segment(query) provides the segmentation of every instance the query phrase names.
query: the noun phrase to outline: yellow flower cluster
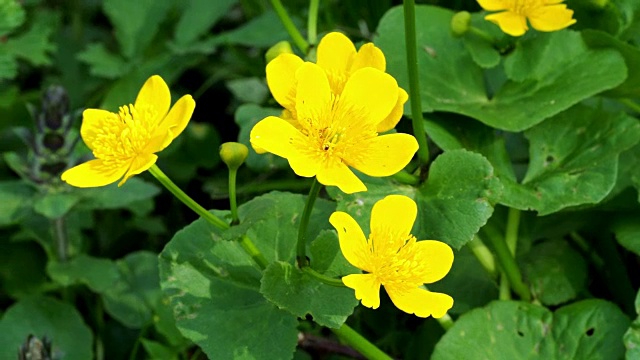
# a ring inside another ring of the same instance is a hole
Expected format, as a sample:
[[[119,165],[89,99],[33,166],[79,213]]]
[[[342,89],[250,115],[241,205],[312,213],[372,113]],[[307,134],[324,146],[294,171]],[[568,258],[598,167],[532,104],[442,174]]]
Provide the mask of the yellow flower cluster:
[[[405,167],[418,149],[417,141],[412,135],[396,133],[378,136],[378,133],[393,129],[402,116],[403,106],[408,98],[407,93],[397,85],[396,79],[385,73],[385,58],[381,51],[372,44],[365,44],[358,52],[352,42],[342,34],[335,32],[324,36],[317,49],[317,63],[305,62],[294,54],[281,54],[267,65],[267,82],[274,97],[285,109],[281,117],[267,117],[254,126],[251,132],[251,144],[257,152],[269,152],[287,159],[294,172],[303,177],[316,177],[319,182],[325,185],[336,186],[346,193],[365,191],[367,186],[348,168],[354,168],[368,175],[377,177],[393,175]]]
[[[378,134],[394,128],[403,114],[403,106],[409,96],[385,70],[386,60],[381,50],[371,43],[365,44],[357,52],[353,43],[344,35],[334,32],[326,35],[317,48],[317,63],[305,62],[297,56],[289,53],[281,54],[266,66],[267,83],[275,99],[284,109],[280,117],[270,116],[257,123],[251,131],[251,144],[258,153],[269,152],[287,159],[296,174],[306,177],[315,177],[321,184],[336,186],[345,193],[366,191],[366,187],[348,167],[354,168],[370,176],[389,176],[404,168],[419,148],[414,136],[399,133],[382,135]],[[422,317],[443,317],[453,304],[453,300],[449,295],[431,292],[419,287],[443,278],[452,267],[453,253],[449,246],[439,241],[417,241],[410,233],[417,214],[417,207],[414,201],[405,196],[391,195],[374,204],[371,217],[371,233],[368,240],[352,216],[339,211],[332,214],[330,221],[337,231],[342,252],[349,262],[367,273],[349,275],[342,278],[344,284],[355,290],[355,296],[367,307],[377,308],[380,303],[380,287],[384,286],[395,305],[403,311]]]
[[[577,22],[573,18],[573,11],[567,8],[566,4],[560,4],[565,0],[477,0],[482,8],[488,11],[500,11],[499,13],[491,14],[485,17],[485,19],[497,24],[503,32],[513,36],[521,36],[528,30],[527,19],[532,27],[540,31],[549,32],[563,29]]]

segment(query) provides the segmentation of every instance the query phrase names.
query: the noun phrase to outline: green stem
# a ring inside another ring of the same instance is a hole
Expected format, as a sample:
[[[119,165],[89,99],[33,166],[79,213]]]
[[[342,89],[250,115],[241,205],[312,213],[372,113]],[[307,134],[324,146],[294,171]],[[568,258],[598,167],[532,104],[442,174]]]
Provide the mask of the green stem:
[[[626,98],[621,98],[623,99],[618,99],[619,102],[625,105],[637,113],[640,113],[640,105],[635,102],[631,100]]]
[[[426,133],[424,129],[420,93],[416,40],[415,19],[415,5],[414,0],[404,0],[405,41],[406,43],[407,63],[409,79],[409,92],[410,98],[413,129],[414,135],[419,145],[418,153],[418,157],[423,166],[429,162],[429,153]]]
[[[403,184],[413,185],[417,185],[420,181],[419,177],[416,176],[410,173],[403,169],[399,172],[391,176],[395,179],[395,180]]]
[[[230,226],[225,222],[205,209],[180,189],[154,164],[149,170],[152,175],[173,194],[187,206],[203,218],[213,225],[222,230],[227,230]],[[247,254],[251,256],[258,265],[263,269],[268,265],[268,262],[264,256],[248,237],[244,236],[240,239],[240,244]]]
[[[307,30],[307,38],[309,44],[315,45],[317,40],[317,20],[318,16],[319,4],[320,0],[310,0],[309,11],[308,23]]]
[[[323,283],[331,286],[340,287],[346,287],[342,281],[343,280],[339,279],[328,277],[314,270],[310,267],[306,266],[302,268],[303,272],[307,273],[307,274]]]
[[[62,216],[53,220],[53,224],[57,248],[58,259],[62,264],[68,260],[68,246],[66,233],[65,228],[65,224],[64,217]]]
[[[473,26],[469,26],[468,31],[469,32],[481,38],[491,44],[494,44],[495,40],[495,39],[486,32]]]
[[[485,231],[487,235],[487,239],[490,240],[496,253],[497,258],[503,272],[506,276],[510,285],[513,289],[524,301],[531,301],[531,295],[528,287],[522,280],[522,276],[519,268],[511,251],[504,238],[490,226],[485,226]]]
[[[584,253],[588,255],[590,259],[600,272],[604,267],[604,261],[601,256],[594,252],[585,239],[575,231],[570,233],[570,237],[573,241],[576,246],[580,248]]]
[[[499,299],[502,300],[510,300],[512,299],[511,294],[511,290],[509,282],[505,273],[504,272],[500,274],[499,291]]]
[[[512,256],[515,256],[516,251],[517,243],[521,212],[517,209],[509,208],[507,218],[507,222],[505,234],[505,240],[510,251]]]
[[[286,10],[283,6],[280,0],[270,0],[273,7],[285,28],[296,45],[302,52],[302,53],[306,54],[309,46],[307,42],[302,36],[289,16]]]
[[[392,358],[366,339],[361,335],[346,324],[343,324],[339,329],[331,329],[338,337],[343,342],[349,345],[356,350],[366,358],[370,360],[391,360]]]
[[[149,171],[159,182],[188,207],[213,225],[222,230],[226,230],[230,227],[227,223],[205,209],[199,204],[185,193],[162,172],[155,163],[149,170]]]
[[[143,338],[147,331],[149,327],[149,325],[145,325],[140,331],[133,348],[130,354],[129,359],[130,360],[135,360],[137,357],[138,350],[140,346],[141,342],[142,337]]]
[[[308,225],[315,201],[319,193],[322,186],[316,179],[314,179],[305,206],[299,227],[297,242],[297,262],[299,267],[302,268],[309,265],[306,255],[307,231]]]
[[[492,278],[496,278],[498,274],[496,268],[495,259],[493,255],[480,238],[476,235],[473,240],[466,244],[482,266],[489,274]]]
[[[448,330],[454,325],[454,322],[451,317],[447,312],[443,317],[439,318],[435,318],[438,322],[443,328],[443,329]]]
[[[229,193],[230,208],[232,220],[231,224],[236,226],[239,222],[237,206],[236,193],[236,185],[237,169],[229,169],[229,177],[228,181]]]

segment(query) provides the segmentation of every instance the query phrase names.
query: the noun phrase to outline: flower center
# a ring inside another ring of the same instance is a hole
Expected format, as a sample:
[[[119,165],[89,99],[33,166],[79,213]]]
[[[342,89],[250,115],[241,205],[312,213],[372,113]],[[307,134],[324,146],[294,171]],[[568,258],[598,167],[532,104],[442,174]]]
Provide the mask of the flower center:
[[[333,70],[326,70],[325,72],[329,81],[330,86],[331,90],[334,95],[339,95],[341,94],[348,79],[349,74],[345,71]]]
[[[394,291],[405,292],[413,289],[424,284],[422,280],[428,272],[428,267],[424,263],[417,261],[416,246],[416,238],[410,234],[404,239],[390,232],[384,232],[381,234],[371,234],[368,243],[371,249],[371,263],[372,268],[367,270],[376,277],[379,282],[387,288],[392,287]]]
[[[110,166],[120,166],[124,163],[129,162],[135,157],[143,151],[151,138],[158,122],[150,121],[156,118],[153,109],[137,109],[132,105],[125,106],[120,107],[118,114],[112,114],[103,120],[101,126],[95,129],[96,132],[94,140],[91,145],[95,157],[104,161],[105,165]]]

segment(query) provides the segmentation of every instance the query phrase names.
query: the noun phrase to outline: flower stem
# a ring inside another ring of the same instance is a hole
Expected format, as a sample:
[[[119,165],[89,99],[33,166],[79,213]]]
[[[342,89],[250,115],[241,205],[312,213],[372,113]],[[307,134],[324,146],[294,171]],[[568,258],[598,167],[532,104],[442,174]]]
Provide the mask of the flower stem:
[[[519,229],[520,217],[521,213],[520,210],[513,208],[509,208],[507,218],[507,222],[505,236],[505,240],[512,256],[515,256]]]
[[[53,225],[55,236],[57,248],[58,261],[62,263],[66,262],[68,259],[68,246],[66,233],[65,228],[65,221],[63,216],[60,217],[53,220]]]
[[[185,193],[174,183],[154,164],[149,170],[149,171],[159,182],[188,207],[213,225],[222,230],[226,230],[230,227],[227,223],[209,212]]]
[[[297,262],[299,267],[302,268],[309,265],[306,255],[306,245],[307,241],[306,237],[307,229],[313,207],[322,185],[314,178],[305,206],[299,227],[297,243]]]
[[[403,169],[397,173],[391,176],[395,179],[395,180],[403,184],[413,185],[417,185],[420,181],[420,178],[410,173]]]
[[[454,324],[454,322],[451,317],[447,312],[443,317],[439,318],[436,318],[436,319],[441,326],[442,326],[445,331],[450,329]]]
[[[340,287],[346,287],[342,281],[343,280],[339,279],[328,277],[314,270],[310,267],[306,266],[302,268],[303,272],[307,273],[307,274],[323,283],[331,286]]]
[[[618,99],[619,102],[625,105],[635,112],[640,113],[640,105],[633,101],[627,98],[621,98],[623,99]]]
[[[501,234],[489,225],[484,227],[487,234],[487,238],[491,241],[497,256],[498,262],[509,283],[513,289],[524,301],[531,301],[531,295],[528,287],[522,280],[522,276],[519,268],[515,260],[515,256],[511,251],[504,238],[500,235]],[[511,225],[507,224],[507,229],[509,229]],[[501,285],[501,288],[507,284]],[[504,296],[502,292],[500,296]]]
[[[230,226],[225,222],[205,209],[180,189],[154,164],[149,170],[152,175],[173,194],[181,201],[199,215],[213,225],[222,230],[227,230]],[[264,256],[247,236],[243,236],[240,240],[240,244],[247,254],[251,256],[258,265],[263,269],[268,265],[268,262]]]
[[[320,0],[310,0],[308,22],[307,31],[307,35],[308,43],[315,46],[317,39],[317,20],[318,16],[319,4]]]
[[[392,358],[366,339],[361,335],[346,324],[343,324],[339,329],[331,329],[338,337],[342,341],[352,347],[369,360],[391,360]]]
[[[469,26],[468,31],[472,34],[481,38],[487,42],[491,44],[494,44],[495,40],[493,37],[486,32],[473,26]]]
[[[415,19],[415,4],[414,0],[404,0],[405,41],[406,43],[407,63],[409,78],[409,91],[411,106],[412,122],[414,135],[419,145],[418,153],[418,157],[423,166],[429,162],[429,152],[426,134],[424,129],[420,93],[416,40]]]
[[[231,224],[236,226],[239,222],[237,206],[236,193],[236,185],[237,169],[233,169],[229,168],[229,177],[228,181],[229,193],[230,208],[232,220]]]
[[[302,36],[289,16],[286,10],[283,6],[280,0],[270,0],[273,7],[285,28],[296,45],[302,52],[302,53],[306,54],[309,46],[307,42]]]
[[[496,268],[494,255],[490,251],[484,244],[477,234],[473,240],[466,244],[479,262],[492,278],[496,278],[498,274]]]

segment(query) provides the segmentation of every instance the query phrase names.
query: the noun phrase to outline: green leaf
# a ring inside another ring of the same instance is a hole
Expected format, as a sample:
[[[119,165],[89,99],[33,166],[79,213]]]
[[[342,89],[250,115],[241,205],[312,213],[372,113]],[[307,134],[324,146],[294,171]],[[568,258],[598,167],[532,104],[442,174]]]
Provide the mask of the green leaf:
[[[118,187],[116,183],[104,187],[87,189],[75,189],[82,197],[82,201],[79,205],[87,209],[115,209],[124,207],[138,201],[152,198],[161,191],[157,185],[143,181],[139,178],[135,177],[130,179],[122,186]]]
[[[558,240],[552,240],[534,245],[521,261],[524,275],[530,285],[533,296],[545,305],[558,305],[574,299],[585,291],[587,280],[587,264],[582,256],[565,242]]]
[[[623,57],[616,51],[603,49],[596,50],[587,48],[579,33],[568,30],[546,34],[540,33],[521,40],[515,50],[505,59],[505,69],[508,75],[527,81],[507,81],[493,93],[486,90],[483,70],[476,65],[461,39],[456,39],[450,34],[449,25],[454,12],[442,8],[424,5],[416,7],[416,22],[422,25],[417,35],[417,42],[420,46],[418,56],[422,108],[426,111],[448,111],[471,116],[492,127],[510,131],[520,131],[528,128],[591,96],[619,85],[625,80],[627,73]],[[406,66],[403,11],[401,7],[395,7],[388,11],[380,21],[375,42],[383,51],[387,59],[387,71],[397,79],[400,86],[407,89],[409,84]],[[405,113],[411,113],[408,102],[405,106]]]
[[[106,49],[103,43],[92,43],[87,45],[85,50],[77,54],[76,58],[90,66],[90,75],[111,79],[116,79],[129,71],[130,67],[130,63],[127,62],[119,56],[112,53]]]
[[[44,194],[34,200],[34,211],[50,219],[57,219],[64,215],[72,209],[74,205],[80,201],[81,197],[76,193],[50,193],[48,194]]]
[[[0,242],[0,293],[6,296],[17,299],[42,293],[50,283],[45,272],[45,267],[47,263],[47,255],[39,245],[34,242],[13,242],[4,240]]]
[[[2,206],[0,206],[0,226],[5,226],[17,223],[23,217],[29,212],[35,193],[35,189],[22,181],[5,181],[0,183],[0,198],[2,198]]]
[[[262,360],[291,358],[297,343],[297,322],[296,317],[268,302],[259,292],[261,273],[248,256],[244,255],[244,261],[238,261],[238,256],[242,251],[238,243],[221,240],[221,231],[209,224],[204,219],[199,219],[176,234],[160,255],[161,286],[164,294],[170,298],[178,328],[184,336],[198,344],[211,359],[249,359]],[[230,263],[228,258],[237,259]]]
[[[150,323],[154,310],[161,298],[158,270],[158,259],[155,253],[144,251],[139,251],[130,254],[116,262],[120,277],[114,285],[102,293],[105,309],[111,316],[130,328],[142,328]]]
[[[150,359],[176,360],[179,359],[179,352],[161,343],[143,338],[140,340],[146,352]]]
[[[341,251],[337,234],[334,230],[323,230],[311,244],[310,252],[311,267],[315,270],[329,277],[336,277],[360,272],[360,270],[350,264],[344,257]]]
[[[494,175],[492,166],[486,158],[479,154],[463,150],[452,150],[441,155],[431,164],[428,180],[421,186],[416,198],[419,210],[417,223],[418,229],[414,234],[421,239],[430,239],[443,241],[455,248],[459,249],[474,238],[473,237],[492,215],[493,211],[493,206],[500,198],[502,187],[499,180]]]
[[[64,263],[54,262],[49,262],[47,266],[47,272],[54,281],[64,286],[68,286],[76,284],[83,284],[87,286],[96,293],[103,293],[109,291],[120,279],[120,274],[117,265],[111,260],[103,258],[96,258],[82,254]]]
[[[639,213],[635,212],[631,212],[620,216],[613,222],[613,229],[618,243],[628,250],[640,256],[640,224],[638,220]]]
[[[115,35],[120,45],[123,55],[128,58],[132,58],[142,53],[152,40],[158,30],[160,24],[164,19],[173,4],[172,0],[141,0],[137,1],[117,0],[105,0],[103,3],[103,10],[115,28]]]
[[[291,264],[282,262],[274,262],[269,265],[265,271],[261,281],[260,292],[270,301],[282,309],[286,310],[300,318],[304,318],[308,315],[312,316],[314,321],[319,325],[334,328],[340,327],[352,313],[358,302],[352,289],[327,285],[310,276]]]
[[[302,195],[275,191],[270,193],[257,197],[240,206],[238,210],[240,225],[234,226],[223,235],[226,240],[235,240],[245,234],[254,241],[255,245],[269,261],[292,261],[295,257],[297,238],[299,223],[305,205],[306,197]],[[314,239],[322,229],[331,228],[328,219],[334,208],[334,203],[321,199],[317,199],[310,219],[307,234],[307,239]]]
[[[0,0],[0,37],[6,35],[16,28],[23,24],[25,17],[25,12],[19,1],[13,0]]]
[[[500,63],[501,59],[500,53],[491,42],[471,32],[467,32],[462,38],[465,47],[471,56],[474,62],[479,66],[486,69],[495,67]],[[499,38],[502,34],[498,27],[484,19],[485,14],[479,13],[475,13],[471,15],[471,26],[484,32],[495,38]]]
[[[616,49],[624,58],[627,65],[628,73],[627,79],[620,85],[604,93],[604,95],[616,97],[640,97],[640,69],[636,66],[640,61],[640,49],[616,38],[604,32],[591,30],[586,30],[581,33],[583,38],[588,47],[596,49],[605,48]]]
[[[245,78],[230,80],[226,82],[226,85],[236,98],[245,103],[254,103],[259,104],[265,101],[265,100],[269,94],[269,90],[264,80],[256,77],[252,77],[250,78]]]
[[[235,29],[220,34],[213,37],[212,45],[223,44],[234,44],[255,47],[267,48],[282,40],[289,40],[290,38],[286,30],[277,15],[274,11],[268,11]],[[303,24],[298,18],[294,17],[293,21],[297,28],[301,28]]]
[[[0,56],[0,80],[5,79],[13,79],[17,74],[18,66],[15,60],[11,54],[1,53]]]
[[[623,339],[626,349],[626,360],[632,360],[640,357],[640,317],[637,317],[631,324],[628,330],[624,335]],[[635,305],[636,313],[640,315],[640,290],[636,297],[635,301]]]
[[[30,27],[27,31],[15,36],[10,37],[4,45],[6,53],[13,55],[13,57],[23,59],[35,66],[49,65],[51,61],[49,54],[56,49],[55,43],[50,42],[50,38],[56,28],[59,21],[58,15],[54,12],[46,12],[42,11],[35,14]]]
[[[175,29],[175,41],[180,45],[185,45],[194,41],[201,35],[205,33],[223,16],[227,13],[229,9],[237,0],[220,0],[212,2],[208,0],[190,0],[182,2],[183,11]]]
[[[505,195],[502,200],[503,204],[523,210],[534,209],[541,215],[549,214],[570,206],[599,203],[612,190],[616,180],[618,161],[618,155],[623,151],[632,147],[640,138],[640,123],[623,113],[613,114],[579,105],[557,115],[524,133],[530,144],[530,164],[521,186],[517,186],[511,179],[501,179],[505,185]]]
[[[63,358],[67,360],[84,360],[93,358],[93,336],[90,328],[86,326],[79,312],[72,306],[55,299],[44,297],[23,299],[10,307],[0,321],[0,359],[15,359],[18,350],[30,334],[40,337],[47,337],[52,343],[52,351],[55,358]]]
[[[263,108],[254,104],[246,104],[239,107],[235,113],[235,121],[241,129],[238,137],[238,141],[249,147],[250,151],[245,164],[251,169],[255,171],[263,171],[287,168],[288,166],[287,160],[269,153],[261,154],[257,154],[252,148],[250,142],[250,134],[251,130],[256,123],[268,116],[279,116],[283,109]]]
[[[507,301],[496,301],[483,308],[474,309],[460,317],[436,346],[432,359],[436,360],[477,358],[499,360],[527,358],[544,360],[577,359],[604,360],[621,358],[625,352],[621,337],[629,324],[629,320],[616,305],[602,300],[593,299],[579,302],[561,308],[554,313],[543,307],[523,302]]]

